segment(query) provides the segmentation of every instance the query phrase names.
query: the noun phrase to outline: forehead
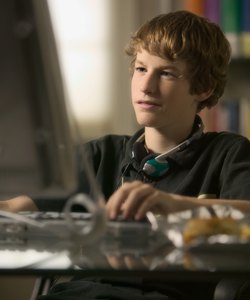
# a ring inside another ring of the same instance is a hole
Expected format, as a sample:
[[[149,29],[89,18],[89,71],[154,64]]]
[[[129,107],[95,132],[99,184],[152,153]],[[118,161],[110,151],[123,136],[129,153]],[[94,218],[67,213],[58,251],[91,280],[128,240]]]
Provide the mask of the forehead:
[[[156,54],[152,54],[150,53],[146,50],[142,49],[143,50],[138,51],[136,55],[135,62],[136,63],[140,63],[146,65],[153,65],[154,67],[167,68],[172,68],[178,70],[183,73],[185,72],[187,68],[186,66],[186,62],[182,60],[178,59],[174,60],[169,60],[171,59],[160,57],[162,56],[157,56]]]

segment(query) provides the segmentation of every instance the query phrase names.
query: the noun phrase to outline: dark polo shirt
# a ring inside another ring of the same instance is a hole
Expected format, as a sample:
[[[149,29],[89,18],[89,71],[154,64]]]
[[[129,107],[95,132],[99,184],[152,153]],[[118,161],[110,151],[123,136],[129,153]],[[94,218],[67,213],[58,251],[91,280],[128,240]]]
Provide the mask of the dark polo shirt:
[[[82,154],[94,172],[94,176],[106,200],[107,200],[123,181],[141,180],[152,184],[156,187],[164,191],[184,195],[198,197],[234,199],[250,199],[250,141],[245,137],[232,133],[225,132],[217,133],[205,133],[181,151],[176,152],[167,158],[170,166],[169,170],[164,176],[157,178],[149,178],[143,174],[142,169],[143,165],[146,158],[135,159],[132,155],[133,146],[138,137],[143,133],[143,128],[131,137],[118,135],[108,135],[92,141],[77,147],[77,162],[79,174],[79,185],[76,192],[89,192],[89,182],[85,177],[86,163],[82,159]],[[42,199],[33,199],[40,210],[61,210],[67,200],[67,196],[65,199],[50,199],[46,201]]]
[[[126,181],[137,179],[152,183],[155,187],[168,192],[197,197],[204,196],[215,198],[238,199],[250,199],[250,143],[248,139],[239,135],[227,132],[215,133],[204,133],[199,139],[194,141],[183,150],[170,155],[168,159],[170,167],[167,173],[163,176],[159,178],[148,178],[142,174],[142,163],[132,158],[132,149],[137,137],[141,135],[142,131],[138,131],[133,137],[112,135],[106,136],[88,143],[84,147],[88,161],[92,166],[98,182],[107,200],[117,187],[121,184],[122,178]],[[81,183],[84,190],[83,179]]]

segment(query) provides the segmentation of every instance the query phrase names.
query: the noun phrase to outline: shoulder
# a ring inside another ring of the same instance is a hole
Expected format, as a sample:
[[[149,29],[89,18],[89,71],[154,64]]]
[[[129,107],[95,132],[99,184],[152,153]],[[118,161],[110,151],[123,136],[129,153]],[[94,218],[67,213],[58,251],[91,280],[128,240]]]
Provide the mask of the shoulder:
[[[208,144],[219,146],[221,145],[226,146],[231,146],[236,144],[237,143],[241,145],[242,144],[249,145],[250,147],[250,140],[245,137],[239,134],[230,132],[208,132],[204,134],[203,141]]]
[[[96,165],[99,165],[101,161],[106,160],[110,161],[112,159],[120,159],[125,153],[127,146],[130,137],[126,135],[105,135],[105,136],[89,141],[83,144],[77,146],[77,152],[80,156],[84,155],[87,160],[91,163],[91,162]]]
[[[119,151],[125,147],[130,138],[128,135],[105,135],[105,136],[92,140],[84,144],[83,146],[86,150],[91,151],[94,153],[98,152],[115,151]]]
[[[99,153],[107,153],[105,152],[114,153],[125,153],[123,152],[129,153],[131,152],[133,145],[137,139],[144,131],[143,127],[142,129],[140,129],[131,136],[129,135],[119,135],[111,134],[103,136],[85,143],[83,146],[86,151],[89,151],[96,154]]]
[[[228,155],[236,153],[247,154],[245,155],[250,156],[250,143],[249,139],[239,134],[228,132],[224,132],[214,133],[209,132],[204,134],[203,141],[203,149],[206,147],[208,151],[212,151],[213,152],[218,153],[218,155],[226,154]]]

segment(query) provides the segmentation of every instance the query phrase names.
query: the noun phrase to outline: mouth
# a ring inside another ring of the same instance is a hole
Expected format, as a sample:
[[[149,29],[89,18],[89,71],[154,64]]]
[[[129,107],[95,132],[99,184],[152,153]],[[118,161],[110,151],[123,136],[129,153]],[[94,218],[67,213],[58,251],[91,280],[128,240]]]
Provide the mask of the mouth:
[[[160,107],[160,103],[159,105],[158,103],[154,101],[138,100],[139,101],[135,101],[135,104],[139,107],[146,109],[157,108],[155,107]]]

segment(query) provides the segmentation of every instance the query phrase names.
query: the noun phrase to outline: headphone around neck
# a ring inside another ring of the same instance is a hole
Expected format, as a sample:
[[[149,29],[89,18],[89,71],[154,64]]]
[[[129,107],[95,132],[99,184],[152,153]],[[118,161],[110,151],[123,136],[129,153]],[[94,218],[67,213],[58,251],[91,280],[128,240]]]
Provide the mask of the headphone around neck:
[[[195,130],[191,136],[187,139],[181,143],[169,150],[163,153],[156,156],[153,154],[149,154],[145,146],[144,141],[144,134],[137,139],[132,148],[132,157],[136,162],[140,164],[139,171],[143,173],[147,177],[154,179],[164,176],[168,171],[170,169],[170,165],[167,159],[168,156],[179,151],[181,151],[188,147],[193,141],[201,137],[203,132],[204,126],[201,119],[197,117],[195,126]]]

